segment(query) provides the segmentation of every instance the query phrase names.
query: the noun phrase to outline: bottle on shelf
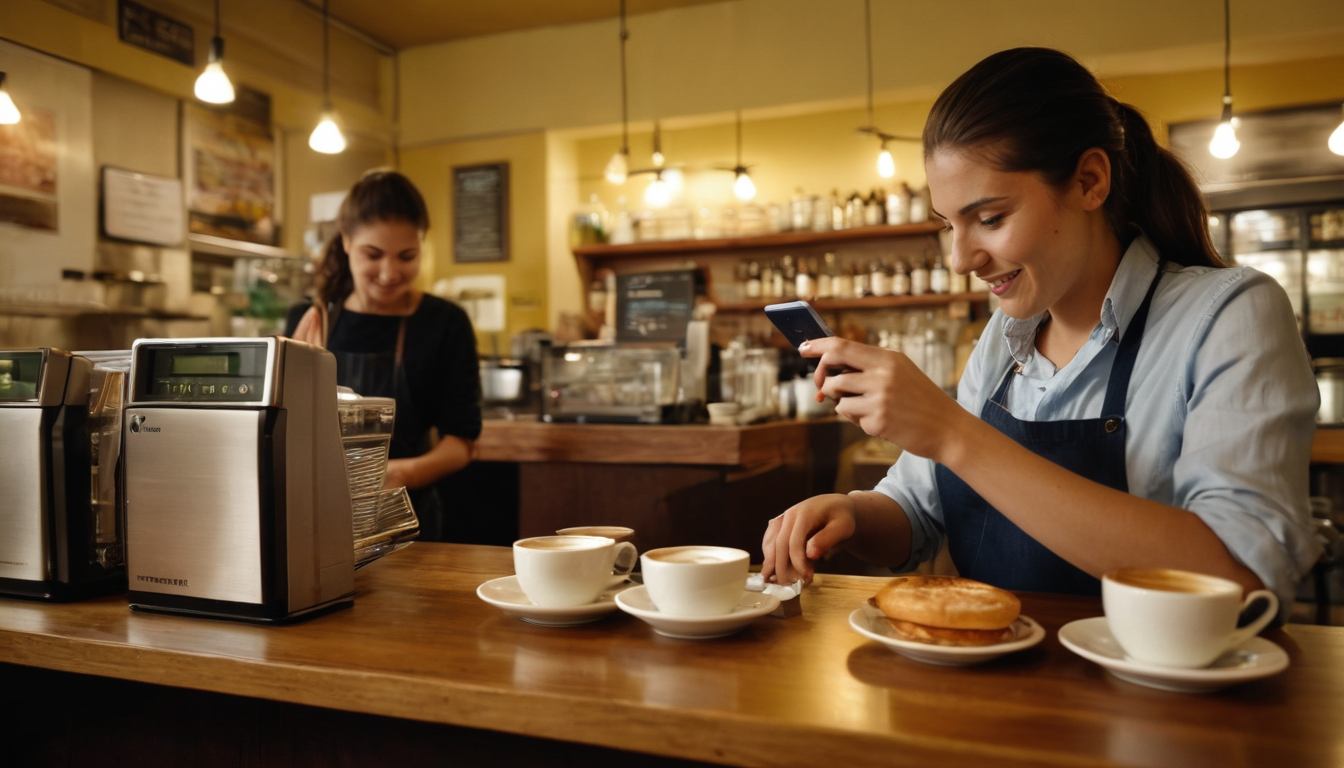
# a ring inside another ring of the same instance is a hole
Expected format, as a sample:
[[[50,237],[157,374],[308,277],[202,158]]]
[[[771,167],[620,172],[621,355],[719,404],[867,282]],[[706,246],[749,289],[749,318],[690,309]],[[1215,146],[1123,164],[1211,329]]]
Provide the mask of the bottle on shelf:
[[[857,191],[851,193],[847,201],[846,207],[845,224],[846,228],[854,228],[862,225],[863,219],[863,211],[864,203]]]
[[[884,223],[884,207],[879,197],[877,189],[874,188],[864,203],[863,222],[865,226],[875,226]]]
[[[922,257],[914,259],[910,274],[910,295],[922,295],[930,291],[930,272],[926,263]]]
[[[780,297],[793,296],[797,296],[796,291],[798,270],[791,255],[785,255],[782,260],[781,266]]]
[[[838,230],[845,228],[845,205],[841,198],[837,189],[833,189],[830,200],[831,229]]]
[[[911,293],[911,283],[910,276],[903,261],[897,260],[892,268],[891,291],[892,295],[903,296]]]
[[[811,198],[805,194],[802,188],[797,188],[790,202],[790,221],[793,231],[807,231],[812,229],[812,221],[813,215]]]
[[[832,229],[831,220],[830,208],[822,198],[815,195],[811,197],[812,211],[812,224],[811,229],[814,231],[827,231]]]
[[[831,298],[841,296],[836,285],[839,275],[835,261],[835,254],[828,252],[823,255],[823,262],[816,275],[816,286],[817,298]]]
[[[856,298],[855,287],[855,273],[853,264],[848,264],[832,279],[832,291],[835,297],[846,299]]]
[[[928,259],[932,266],[929,271],[930,292],[937,294],[945,294],[949,293],[951,288],[950,273],[943,261],[937,256],[932,256]]]
[[[756,299],[762,297],[762,281],[761,268],[759,262],[754,259],[746,263],[746,271],[745,294],[748,299]]]
[[[930,204],[929,189],[927,185],[920,190],[914,193],[911,199],[909,223],[921,223],[927,221],[929,216]]]
[[[799,259],[795,283],[795,294],[799,299],[806,300],[814,299],[817,294],[817,289],[815,270],[815,265],[806,259]]]
[[[853,271],[852,296],[855,298],[860,298],[871,295],[871,272],[860,264],[858,265],[851,264],[849,268]]]
[[[882,297],[892,295],[892,274],[889,267],[884,265],[879,260],[874,260],[871,265],[870,276],[870,286],[871,296]]]

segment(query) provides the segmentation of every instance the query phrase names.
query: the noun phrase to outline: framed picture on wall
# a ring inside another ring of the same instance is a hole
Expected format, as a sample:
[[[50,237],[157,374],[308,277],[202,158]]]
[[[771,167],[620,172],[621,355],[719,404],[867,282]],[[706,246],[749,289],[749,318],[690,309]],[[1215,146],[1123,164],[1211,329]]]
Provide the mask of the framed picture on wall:
[[[269,120],[236,108],[226,110],[206,107],[187,102],[183,106],[183,163],[189,232],[264,245],[277,244],[279,225],[276,182],[276,143]]]
[[[496,163],[453,168],[452,199],[454,260],[459,263],[509,261],[509,163]]]

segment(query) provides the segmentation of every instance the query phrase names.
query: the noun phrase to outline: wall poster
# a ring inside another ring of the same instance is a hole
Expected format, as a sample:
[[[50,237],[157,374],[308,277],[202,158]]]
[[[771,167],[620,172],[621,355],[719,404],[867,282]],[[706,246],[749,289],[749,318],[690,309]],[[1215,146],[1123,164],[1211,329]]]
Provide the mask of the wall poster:
[[[458,263],[509,261],[508,163],[498,163],[453,168],[453,193],[454,259]]]
[[[17,124],[0,126],[0,301],[54,302],[63,270],[92,271],[95,250],[97,218],[92,132],[92,72],[87,69],[0,39],[0,70],[6,73],[5,85],[22,116]]]
[[[268,122],[230,111],[208,108],[192,103],[184,103],[183,148],[189,232],[266,245],[276,245],[278,233],[275,137]]]

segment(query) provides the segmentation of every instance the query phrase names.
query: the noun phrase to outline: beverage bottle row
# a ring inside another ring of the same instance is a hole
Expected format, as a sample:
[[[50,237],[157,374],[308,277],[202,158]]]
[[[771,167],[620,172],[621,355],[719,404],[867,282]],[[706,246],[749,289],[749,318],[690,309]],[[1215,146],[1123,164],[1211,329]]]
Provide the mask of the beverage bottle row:
[[[790,224],[793,231],[826,231],[887,224],[921,223],[928,220],[930,211],[928,187],[915,190],[903,182],[900,187],[888,192],[880,188],[874,188],[866,195],[856,190],[843,197],[838,190],[833,190],[828,198],[807,194],[798,188],[790,202]]]
[[[778,260],[747,260],[740,263],[737,271],[740,293],[748,299],[842,299],[965,292],[964,279],[950,273],[939,255],[922,255],[906,261],[902,259],[873,259],[867,262],[851,262],[841,265],[834,253],[827,253],[821,258],[784,256]]]

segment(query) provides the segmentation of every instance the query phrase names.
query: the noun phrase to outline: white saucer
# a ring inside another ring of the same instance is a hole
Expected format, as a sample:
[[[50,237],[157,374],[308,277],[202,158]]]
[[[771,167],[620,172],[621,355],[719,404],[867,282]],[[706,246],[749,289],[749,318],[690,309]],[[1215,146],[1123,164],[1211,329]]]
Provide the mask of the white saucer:
[[[1020,615],[1012,626],[1015,636],[1014,640],[986,646],[943,646],[904,640],[895,637],[886,619],[877,608],[866,605],[853,611],[849,617],[850,626],[858,633],[885,645],[890,649],[913,660],[933,664],[952,666],[964,666],[983,662],[1034,646],[1044,639],[1046,632],[1039,624],[1029,617]]]
[[[1289,658],[1283,649],[1271,641],[1256,637],[1219,657],[1210,667],[1195,669],[1161,667],[1135,661],[1127,657],[1111,633],[1105,616],[1074,621],[1062,627],[1058,634],[1061,643],[1075,653],[1106,668],[1110,673],[1124,680],[1147,687],[1179,692],[1209,692],[1279,673],[1288,666]]]
[[[616,595],[615,601],[621,610],[634,616],[651,625],[656,633],[676,639],[707,639],[727,636],[739,631],[756,619],[772,612],[779,606],[779,599],[770,594],[744,591],[736,608],[730,614],[702,617],[674,616],[660,612],[652,602],[644,585],[638,585],[625,590]]]
[[[478,587],[477,594],[482,600],[501,609],[507,614],[531,623],[543,626],[573,626],[595,622],[615,612],[617,608],[614,597],[632,584],[624,579],[616,580],[592,603],[571,608],[543,608],[532,603],[526,596],[519,585],[516,576],[508,576],[487,581]]]

